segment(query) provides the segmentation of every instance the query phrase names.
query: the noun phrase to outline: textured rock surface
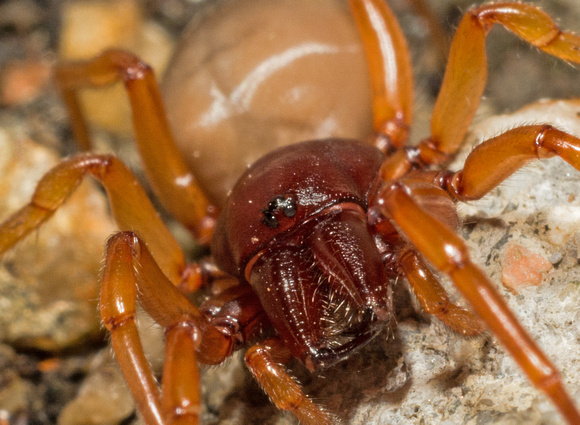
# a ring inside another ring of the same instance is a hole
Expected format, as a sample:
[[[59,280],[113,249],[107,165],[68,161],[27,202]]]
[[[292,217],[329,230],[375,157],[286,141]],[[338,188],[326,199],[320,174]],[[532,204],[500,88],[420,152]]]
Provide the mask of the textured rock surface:
[[[32,234],[3,256],[0,268],[0,340],[24,348],[58,351],[97,337],[100,327],[96,306],[98,295],[97,279],[104,242],[113,230],[103,195],[96,188],[91,182],[86,182],[75,193],[64,208],[41,230]],[[34,182],[58,162],[58,156],[52,151],[28,139],[22,129],[9,128],[7,122],[0,131],[0,216],[5,217],[29,201],[34,189]]]

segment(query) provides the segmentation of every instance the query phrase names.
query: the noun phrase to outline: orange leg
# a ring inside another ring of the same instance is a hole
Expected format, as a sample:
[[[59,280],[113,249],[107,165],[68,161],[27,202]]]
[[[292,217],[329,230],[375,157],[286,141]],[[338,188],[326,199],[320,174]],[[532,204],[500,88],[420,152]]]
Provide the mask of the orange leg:
[[[189,324],[180,323],[166,331],[166,348],[164,360],[162,387],[162,411],[167,425],[194,424],[199,423],[200,407],[200,389],[199,382],[200,378],[198,365],[195,353],[197,334],[197,329]]]
[[[281,365],[287,363],[291,358],[291,354],[280,340],[275,337],[262,342],[252,347],[246,352],[245,361],[248,367],[269,397],[279,409],[290,411],[299,419],[300,423],[307,425],[331,425],[333,421],[328,413],[324,411],[307,398],[299,384],[287,373]]]
[[[546,393],[570,424],[580,424],[580,414],[566,390],[557,370],[521,325],[502,298],[482,271],[471,262],[466,245],[452,230],[419,207],[409,193],[409,189],[400,183],[393,183],[386,187],[380,196],[383,213],[397,224],[399,228],[423,256],[436,268],[449,276],[455,285],[490,329],[500,340],[534,385]]]
[[[105,52],[96,58],[85,62],[62,64],[56,67],[56,79],[70,114],[72,128],[79,143],[85,150],[90,147],[89,133],[77,96],[77,91],[82,88],[104,86],[120,80],[124,81],[131,103],[136,140],[146,172],[157,195],[163,204],[174,217],[194,233],[200,242],[207,243],[211,238],[217,215],[216,208],[210,204],[205,195],[196,182],[191,172],[187,167],[174,141],[169,128],[158,86],[151,68],[132,54],[124,51],[111,50]]]
[[[475,113],[484,90],[487,77],[487,62],[485,50],[485,38],[494,24],[500,24],[529,43],[550,54],[567,61],[580,63],[580,37],[560,30],[549,16],[535,7],[524,3],[493,3],[481,6],[468,12],[461,21],[455,35],[451,46],[448,63],[442,87],[435,106],[431,123],[432,137],[419,145],[421,161],[428,164],[442,163],[455,153],[462,142]]]
[[[108,243],[101,289],[101,314],[103,322],[111,334],[112,344],[118,361],[124,374],[139,410],[147,425],[188,424],[197,424],[199,411],[199,382],[197,360],[209,364],[218,364],[232,354],[234,339],[213,327],[164,275],[144,243],[131,232],[124,232],[113,236]],[[166,329],[166,358],[163,375],[163,391],[159,390],[144,353],[135,323],[135,310],[137,298],[148,314],[158,323]]]
[[[111,333],[111,342],[121,368],[135,400],[137,407],[147,425],[163,424],[161,409],[161,396],[151,369],[143,351],[135,321],[136,296],[137,290],[134,273],[132,269],[132,258],[131,247],[127,244],[114,243],[110,241],[108,246],[105,266],[102,278],[101,297],[101,314],[104,324]]]
[[[559,156],[580,171],[580,139],[557,129],[549,125],[531,125],[516,128],[484,142],[476,147],[467,158],[463,169],[453,174],[449,174],[439,181],[449,192],[452,196],[459,200],[474,200],[482,197],[508,177],[531,160],[548,158]]]
[[[133,230],[146,240],[163,270],[173,283],[179,284],[184,267],[184,259],[182,251],[177,242],[159,217],[143,189],[134,176],[121,161],[111,155],[81,154],[64,161],[53,168],[40,180],[30,203],[22,208],[0,225],[0,255],[52,216],[86,175],[91,175],[101,182],[106,189],[113,216],[120,230]]]
[[[396,19],[384,0],[349,0],[350,6],[361,35],[370,72],[373,102],[373,111],[374,129],[379,135],[377,142],[378,147],[385,151],[392,147],[399,147],[407,141],[409,128],[412,120],[413,84],[409,53],[404,35]]]
[[[400,264],[418,300],[425,312],[436,317],[456,332],[465,336],[474,336],[479,334],[485,330],[484,324],[478,317],[469,311],[450,302],[445,290],[428,268],[415,252],[411,250],[407,250],[400,258]]]

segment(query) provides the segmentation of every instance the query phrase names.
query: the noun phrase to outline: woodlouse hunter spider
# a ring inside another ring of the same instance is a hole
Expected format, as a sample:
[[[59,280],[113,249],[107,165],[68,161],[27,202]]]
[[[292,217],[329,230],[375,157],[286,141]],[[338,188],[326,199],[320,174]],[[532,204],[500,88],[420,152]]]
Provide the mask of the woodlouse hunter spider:
[[[212,259],[186,266],[180,249],[159,218],[134,178],[118,159],[107,155],[85,154],[66,160],[43,177],[30,204],[17,212],[0,227],[0,249],[2,253],[52,215],[87,173],[101,181],[108,194],[113,215],[121,231],[108,242],[102,283],[101,312],[118,358],[145,423],[198,422],[199,396],[197,362],[217,365],[250,340],[262,339],[246,351],[247,366],[276,405],[291,412],[306,424],[331,423],[332,415],[312,403],[282,366],[294,357],[311,370],[322,369],[342,359],[393,323],[390,279],[406,276],[423,307],[459,333],[470,335],[482,332],[483,326],[475,315],[450,302],[426,263],[448,275],[490,329],[501,340],[533,383],[546,393],[571,425],[580,423],[580,416],[554,367],[520,325],[481,270],[470,261],[464,243],[451,231],[457,224],[455,202],[480,198],[521,166],[535,158],[560,156],[578,169],[580,140],[547,125],[529,125],[513,129],[483,143],[467,158],[463,170],[455,173],[433,168],[446,164],[458,149],[477,107],[486,79],[485,37],[495,22],[502,25],[535,46],[565,60],[580,62],[580,38],[560,31],[546,14],[531,6],[518,3],[490,4],[471,9],[460,23],[452,45],[445,77],[432,120],[432,136],[415,147],[404,146],[412,119],[412,85],[409,59],[402,33],[385,3],[377,0],[351,0],[351,6],[367,50],[373,89],[375,146],[339,139],[308,142],[277,150],[255,163],[240,179],[217,219],[217,207],[210,205],[185,166],[172,141],[165,119],[155,82],[149,68],[128,52],[110,51],[89,62],[60,65],[57,75],[72,114],[77,137],[88,138],[74,95],[79,87],[105,84],[121,78],[125,83],[133,106],[137,140],[149,176],[163,204],[203,242],[212,240]],[[133,322],[136,300],[166,331],[166,356],[161,390],[156,384],[145,357]],[[219,293],[197,308],[182,295],[203,285],[211,285]]]

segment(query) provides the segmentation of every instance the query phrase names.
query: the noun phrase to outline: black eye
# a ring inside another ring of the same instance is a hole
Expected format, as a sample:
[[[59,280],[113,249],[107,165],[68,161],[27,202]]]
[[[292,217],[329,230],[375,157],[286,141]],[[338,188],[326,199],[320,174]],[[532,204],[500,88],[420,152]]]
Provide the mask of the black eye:
[[[262,221],[267,227],[271,228],[275,228],[279,226],[279,223],[277,219],[272,212],[271,212],[267,210],[263,210],[262,212],[264,216],[263,220]]]
[[[270,200],[266,209],[262,210],[262,214],[264,215],[262,222],[270,228],[276,228],[279,224],[276,214],[280,210],[286,217],[291,218],[296,214],[297,210],[296,201],[293,197],[289,197],[278,195]]]
[[[282,211],[286,217],[293,217],[296,213],[297,209],[295,199],[286,198],[278,204],[281,209],[282,207]]]
[[[279,208],[282,202],[283,203],[285,200],[286,199],[282,196],[276,196],[268,203],[268,207],[267,210],[269,211],[273,211]]]

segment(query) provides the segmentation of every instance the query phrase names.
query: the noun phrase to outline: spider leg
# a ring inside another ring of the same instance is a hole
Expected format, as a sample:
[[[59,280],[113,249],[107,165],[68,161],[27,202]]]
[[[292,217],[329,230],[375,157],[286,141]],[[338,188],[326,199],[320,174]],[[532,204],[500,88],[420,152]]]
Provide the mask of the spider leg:
[[[446,189],[455,199],[463,201],[478,199],[482,197],[508,177],[531,160],[548,158],[559,156],[580,171],[580,139],[549,125],[530,125],[515,128],[486,141],[477,146],[466,159],[463,169],[453,173],[444,173],[435,178],[436,182]]]
[[[400,264],[409,283],[419,302],[426,313],[434,316],[456,332],[465,336],[474,336],[479,334],[485,330],[484,325],[480,319],[470,311],[451,303],[444,288],[430,271],[422,259],[414,251],[409,249],[404,252],[400,257]]]
[[[329,414],[314,404],[304,393],[300,386],[284,369],[282,365],[288,362],[292,357],[290,352],[278,338],[271,338],[253,346],[246,352],[245,361],[249,369],[273,402],[279,409],[291,411],[293,415],[299,419],[300,423],[307,425],[331,425],[333,421]]]
[[[188,323],[181,322],[166,331],[165,342],[166,346],[162,379],[162,413],[168,424],[198,424],[200,412],[200,381],[199,369],[195,353],[197,329]]]
[[[109,50],[94,59],[82,62],[61,64],[56,67],[55,77],[70,115],[73,132],[81,147],[87,151],[90,147],[90,140],[88,128],[78,98],[77,90],[87,87],[101,87],[123,79],[131,105],[136,139],[145,170],[159,199],[172,215],[192,232],[203,244],[210,241],[218,211],[210,203],[187,167],[174,141],[169,128],[158,86],[151,68],[132,54],[121,50]]]
[[[108,243],[101,289],[101,314],[103,322],[111,334],[112,345],[140,413],[148,425],[176,423],[198,424],[199,411],[199,383],[198,360],[208,364],[219,364],[233,352],[234,338],[217,330],[179,290],[164,275],[144,243],[133,232],[122,232],[113,236]],[[137,299],[149,315],[166,330],[166,356],[163,374],[163,387],[160,392],[143,350],[135,321],[135,308]]]
[[[580,414],[566,390],[557,370],[542,351],[524,329],[482,270],[473,264],[469,257],[468,250],[463,240],[448,227],[436,219],[419,206],[412,197],[410,189],[398,181],[385,186],[379,196],[379,203],[383,214],[395,222],[398,227],[414,246],[435,268],[448,275],[458,289],[489,328],[498,338],[527,375],[531,382],[548,396],[570,424],[580,424]]]
[[[149,364],[145,356],[136,325],[135,321],[136,293],[135,277],[132,269],[131,252],[131,247],[126,244],[118,244],[114,245],[111,241],[107,250],[106,263],[102,278],[101,301],[100,305],[103,322],[111,334],[111,341],[119,363],[131,390],[137,406],[146,424],[162,424],[161,395]]]
[[[350,7],[362,38],[370,73],[373,103],[373,114],[374,130],[378,133],[375,144],[381,149],[387,151],[393,147],[399,147],[407,141],[409,128],[412,120],[413,87],[412,72],[409,53],[406,41],[398,22],[384,0],[349,0]]]
[[[71,194],[86,175],[91,175],[102,183],[107,192],[112,213],[119,228],[123,230],[133,230],[146,240],[164,272],[175,285],[180,282],[185,262],[182,251],[177,242],[159,217],[143,189],[134,176],[120,160],[110,155],[80,154],[62,162],[49,171],[38,183],[34,194],[29,204],[20,209],[0,225],[0,255],[52,216]]]
[[[549,16],[537,8],[528,4],[511,2],[485,4],[466,13],[459,25],[452,43],[444,79],[434,110],[431,123],[431,137],[423,141],[418,147],[418,156],[423,164],[434,164],[446,162],[457,150],[462,142],[475,114],[485,87],[487,76],[487,61],[485,49],[486,36],[494,24],[499,24],[534,46],[563,60],[580,63],[580,37],[560,30]]]

